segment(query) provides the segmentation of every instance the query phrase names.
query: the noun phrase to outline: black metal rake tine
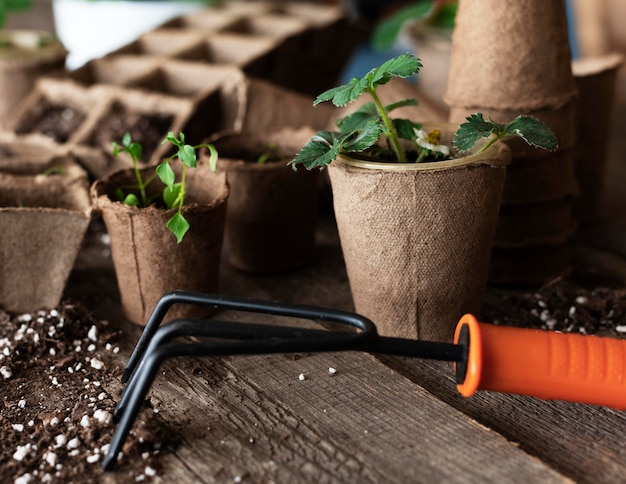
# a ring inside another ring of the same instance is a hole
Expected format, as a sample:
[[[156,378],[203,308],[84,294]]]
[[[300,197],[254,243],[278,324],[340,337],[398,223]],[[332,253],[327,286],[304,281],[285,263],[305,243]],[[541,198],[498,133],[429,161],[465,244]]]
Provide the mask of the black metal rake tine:
[[[186,336],[216,338],[236,340],[263,340],[284,339],[288,338],[293,341],[302,341],[307,340],[308,345],[315,344],[318,338],[337,338],[337,336],[352,338],[349,334],[341,333],[320,329],[311,329],[286,326],[267,325],[236,322],[227,322],[210,319],[191,320],[187,319],[180,319],[171,322],[164,326],[159,328],[150,340],[143,357],[137,365],[137,371],[132,373],[116,407],[113,416],[114,422],[118,422],[127,405],[130,387],[134,385],[134,381],[146,358],[160,346],[171,341],[176,338]],[[328,341],[324,340],[325,346]]]
[[[160,298],[149,318],[125,369],[122,376],[122,382],[126,383],[134,371],[145,352],[147,346],[162,322],[169,309],[175,304],[181,304],[207,306],[218,308],[304,318],[314,320],[339,322],[355,327],[361,330],[360,336],[363,340],[376,338],[376,328],[373,322],[362,316],[353,313],[310,306],[276,303],[266,301],[231,297],[220,295],[178,290],[168,293]]]
[[[159,367],[166,359],[186,356],[190,357],[298,352],[313,352],[355,350],[366,344],[367,340],[362,338],[363,333],[343,333],[321,330],[304,330],[297,328],[275,326],[282,335],[292,337],[256,339],[233,342],[186,342],[182,343],[168,342],[158,344],[160,337],[154,338],[157,342],[145,355],[125,391],[124,406],[118,414],[119,422],[103,464],[103,470],[111,470],[114,466],[118,455],[157,373]],[[176,331],[169,326],[190,325],[200,329],[196,335],[205,328],[207,333],[211,333],[206,321],[180,320],[169,323],[162,330],[166,329],[173,335]],[[240,329],[245,325],[254,335],[256,324],[237,323]],[[294,333],[301,336],[293,337]]]

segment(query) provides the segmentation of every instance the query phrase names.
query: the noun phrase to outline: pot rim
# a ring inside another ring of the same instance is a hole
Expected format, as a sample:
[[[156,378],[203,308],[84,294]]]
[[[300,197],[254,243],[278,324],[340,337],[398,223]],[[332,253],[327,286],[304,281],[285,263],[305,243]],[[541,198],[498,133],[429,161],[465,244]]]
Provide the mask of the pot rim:
[[[498,141],[482,153],[473,152],[468,155],[443,161],[420,163],[376,162],[378,161],[363,160],[340,154],[331,164],[337,162],[348,165],[366,169],[389,171],[436,171],[465,166],[465,165],[486,163],[491,164],[497,164],[497,161],[503,159],[503,153],[511,150],[505,143]],[[431,128],[439,128],[446,131],[456,130],[457,126],[451,123],[424,123],[423,126]],[[507,165],[510,161],[510,155],[503,164]]]

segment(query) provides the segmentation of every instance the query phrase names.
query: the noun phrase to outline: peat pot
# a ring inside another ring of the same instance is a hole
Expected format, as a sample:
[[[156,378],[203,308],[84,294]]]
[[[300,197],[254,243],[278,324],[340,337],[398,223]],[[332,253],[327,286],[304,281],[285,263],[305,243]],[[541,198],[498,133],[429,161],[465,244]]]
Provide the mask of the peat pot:
[[[132,169],[118,171],[106,178],[95,181],[91,188],[91,194],[95,207],[101,211],[111,242],[111,251],[124,314],[132,322],[143,325],[160,297],[171,290],[185,290],[205,292],[217,292],[218,287],[220,258],[229,190],[224,175],[211,172],[207,165],[199,162],[197,168],[187,172],[187,192],[183,214],[191,226],[180,244],[166,226],[167,221],[174,215],[176,209],[166,210],[153,205],[146,208],[132,207],[114,200],[115,189],[121,186],[133,186],[135,179]],[[168,314],[168,319],[176,317],[193,317],[206,315],[208,311],[190,306],[173,307]],[[150,195],[156,197],[162,192],[163,186],[157,178],[149,186]],[[153,167],[141,170],[145,179],[155,172]]]
[[[218,169],[226,172],[230,189],[225,234],[226,253],[230,264],[241,271],[256,273],[277,273],[295,270],[309,263],[314,255],[315,233],[318,211],[318,191],[320,180],[320,171],[294,170],[287,164],[306,143],[314,132],[308,128],[296,129],[285,128],[277,130],[262,132],[222,132],[210,140],[220,155]]]
[[[417,164],[380,163],[341,157],[331,163],[329,169],[336,219],[351,290],[356,311],[372,320],[383,335],[430,340],[451,341],[458,319],[466,312],[479,314],[486,287],[490,254],[510,150],[503,143],[496,143],[485,152],[447,161]],[[442,143],[450,145],[456,125],[436,125],[444,134]]]
[[[37,166],[27,160],[21,167],[21,173],[15,165],[9,174],[3,170],[0,174],[0,279],[0,305],[6,310],[16,312],[29,312],[57,307],[60,301],[89,224],[91,215],[91,207],[87,174],[79,165],[65,157],[55,157],[45,164]]]
[[[45,32],[25,30],[8,30],[0,33],[0,87],[0,126],[6,126],[6,122],[12,112],[31,91],[40,77],[51,72],[63,69],[66,58],[67,52],[61,42],[50,34]]]

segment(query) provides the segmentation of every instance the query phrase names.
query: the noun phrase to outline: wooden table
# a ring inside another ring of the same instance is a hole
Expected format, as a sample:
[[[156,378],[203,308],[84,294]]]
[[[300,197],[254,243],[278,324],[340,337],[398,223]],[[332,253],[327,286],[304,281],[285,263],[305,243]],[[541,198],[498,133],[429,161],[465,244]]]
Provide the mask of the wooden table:
[[[450,364],[395,357],[376,357],[365,353],[348,352],[207,358],[167,362],[148,397],[168,422],[181,430],[184,439],[176,452],[164,456],[165,481],[190,482],[461,482],[622,482],[626,475],[626,413],[606,408],[484,392],[466,400],[457,394]],[[332,220],[328,216],[320,227],[317,259],[311,267],[283,277],[245,276],[224,265],[221,286],[223,294],[316,305],[349,310],[353,309],[340,247]],[[575,262],[626,280],[626,200],[623,195],[626,178],[626,139],[622,130],[626,122],[626,74],[620,77],[602,220],[581,232],[574,245]],[[140,332],[138,328],[122,320],[113,270],[109,259],[83,252],[66,292],[89,302],[98,317],[114,321],[128,333],[119,358],[126,361]],[[223,316],[238,319],[236,313]]]
[[[484,392],[466,400],[457,393],[451,363],[349,352],[342,353],[284,354],[172,360],[164,365],[148,397],[166,420],[184,436],[177,452],[162,456],[166,480],[184,482],[364,482],[622,482],[626,473],[626,413],[607,408],[573,403],[543,401],[536,398]],[[310,267],[281,277],[250,276],[237,272],[223,262],[220,292],[226,295],[315,305],[352,311],[353,307],[334,220],[328,215],[321,218],[316,259]],[[626,115],[626,76],[621,75],[603,216],[599,221],[582,229],[573,244],[574,264],[626,281],[626,225],[623,190],[626,141],[620,134]],[[122,347],[121,359],[126,362],[141,330],[122,319],[113,269],[108,257],[94,257],[93,251],[103,247],[91,247],[82,252],[67,292],[86,301],[100,317],[119,323],[128,336]],[[241,320],[241,313],[223,312],[221,319]],[[259,322],[275,322],[275,317],[263,316]]]

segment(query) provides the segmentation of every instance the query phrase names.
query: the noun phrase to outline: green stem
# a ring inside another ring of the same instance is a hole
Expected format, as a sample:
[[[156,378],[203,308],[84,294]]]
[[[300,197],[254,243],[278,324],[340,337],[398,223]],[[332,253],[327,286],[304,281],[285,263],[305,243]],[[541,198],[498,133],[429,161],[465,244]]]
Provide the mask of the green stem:
[[[390,140],[397,157],[397,162],[406,163],[407,161],[400,143],[399,139],[391,121],[389,118],[383,105],[376,93],[375,88],[369,87],[365,89],[372,97],[385,126],[386,134]]]
[[[138,165],[138,160],[134,157],[130,151],[128,151],[131,157],[133,163],[133,167],[135,175],[137,182],[137,187],[140,193],[142,205],[144,208],[148,205],[147,201],[146,188],[146,184],[144,184],[143,179],[139,170]]]
[[[183,163],[182,169],[181,180],[181,186],[178,198],[179,198],[178,209],[178,213],[181,213],[184,202],[184,200],[186,192],[185,188],[186,176],[187,166]]]
[[[504,135],[497,135],[497,134],[494,136],[489,140],[479,149],[477,153],[482,153],[486,151],[488,149],[497,141],[505,137]]]

